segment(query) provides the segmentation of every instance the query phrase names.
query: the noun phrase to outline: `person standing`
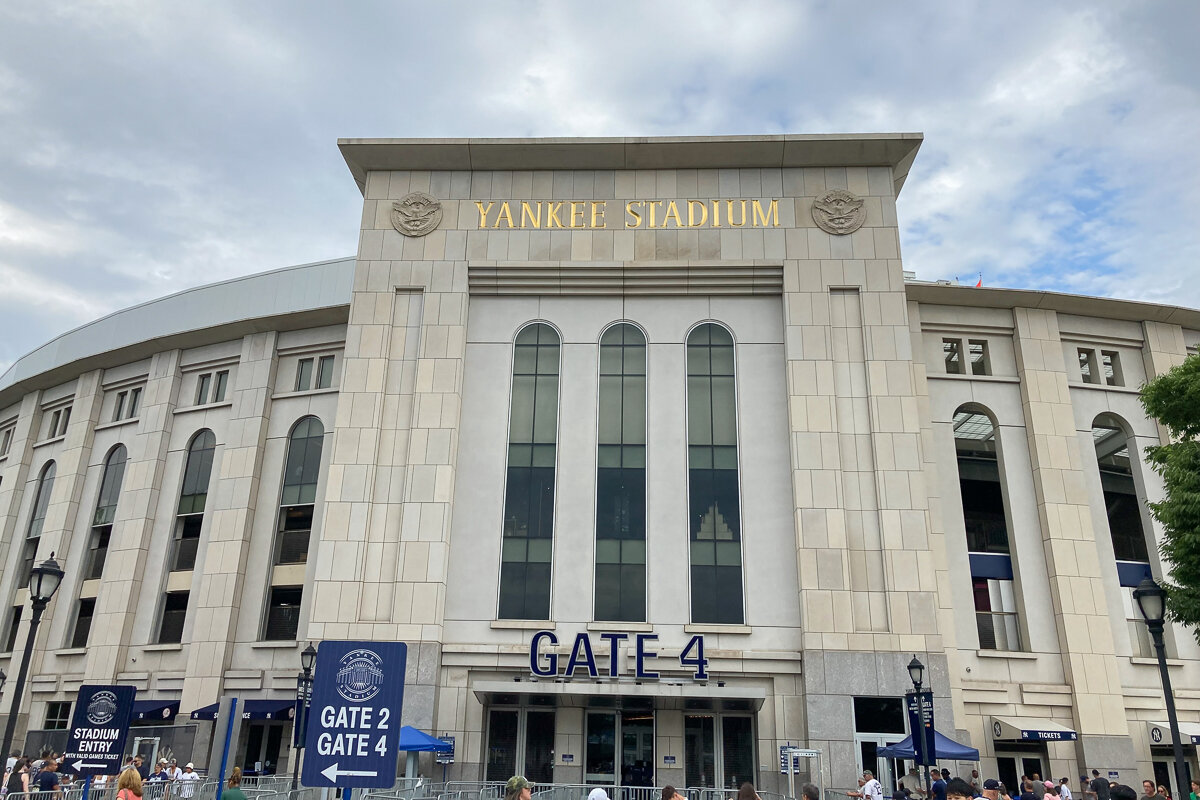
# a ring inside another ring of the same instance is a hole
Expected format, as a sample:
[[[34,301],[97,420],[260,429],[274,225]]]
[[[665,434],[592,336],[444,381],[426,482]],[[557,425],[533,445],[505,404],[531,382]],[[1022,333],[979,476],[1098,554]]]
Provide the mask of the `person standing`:
[[[912,766],[907,774],[901,777],[899,782],[901,787],[907,791],[912,798],[923,798],[925,793],[922,781],[916,766]]]
[[[226,789],[222,793],[223,800],[247,800],[245,793],[241,788],[242,776],[242,771],[240,767],[235,766],[232,770]]]
[[[173,782],[177,781],[183,776],[183,771],[179,768],[176,760],[172,759],[167,769],[168,779]]]
[[[946,800],[946,787],[947,781],[935,767],[931,774],[936,778],[931,785],[930,794],[931,800]]]
[[[1059,786],[1059,795],[1065,800],[1073,800],[1073,796],[1068,784],[1069,784],[1068,778],[1064,776],[1060,779]]]
[[[977,797],[980,794],[981,786],[981,778],[978,769],[972,769],[970,778],[969,778],[968,782]]]
[[[883,800],[883,789],[881,783],[876,779],[871,771],[868,770],[863,773],[864,782],[861,790],[864,800]]]
[[[59,777],[56,771],[57,767],[57,763],[52,755],[45,762],[35,781],[36,789],[41,792],[53,793],[59,797],[63,796]]]
[[[177,780],[178,793],[178,797],[184,800],[189,800],[194,797],[200,777],[194,770],[194,763],[188,762],[185,766],[180,776]]]
[[[1093,769],[1092,774],[1093,778],[1090,784],[1090,791],[1095,794],[1095,800],[1110,800],[1110,787],[1108,781],[1100,776],[1099,770]]]
[[[6,781],[7,794],[11,795],[15,793],[27,794],[30,790],[29,760],[18,756],[14,760],[13,766],[8,771],[8,777]]]
[[[140,800],[143,793],[141,776],[135,767],[122,770],[118,778],[117,787],[116,800]]]
[[[1168,800],[1158,789],[1152,780],[1143,780],[1144,800]]]
[[[1033,792],[1037,799],[1038,800],[1042,800],[1046,793],[1046,787],[1044,782],[1039,773],[1035,773],[1030,776]]]

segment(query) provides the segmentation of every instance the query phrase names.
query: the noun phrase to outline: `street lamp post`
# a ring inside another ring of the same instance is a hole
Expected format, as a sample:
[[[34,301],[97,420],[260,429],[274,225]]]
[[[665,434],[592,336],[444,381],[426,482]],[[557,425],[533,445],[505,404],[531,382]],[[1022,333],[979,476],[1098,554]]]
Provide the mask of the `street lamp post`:
[[[295,742],[295,755],[293,759],[293,772],[291,790],[294,794],[298,786],[298,779],[300,760],[300,756],[304,748],[304,736],[308,706],[312,688],[312,675],[317,652],[310,642],[301,655],[302,672],[297,676],[297,707],[295,725],[296,729]]]
[[[915,655],[907,667],[913,685],[916,698],[919,724],[913,732],[914,751],[916,748],[917,737],[921,736],[921,746],[920,751],[924,756],[924,760],[929,761],[929,755],[926,751],[930,744],[929,739],[926,735],[924,727],[924,708],[922,690],[924,671],[925,667]],[[927,797],[932,797],[930,772],[928,764],[923,764]]]
[[[1155,647],[1172,741],[1174,758],[1174,768],[1177,790],[1184,797],[1189,788],[1185,778],[1186,770],[1174,699],[1167,667],[1164,640],[1164,624],[1166,591],[1151,578],[1147,577],[1133,590],[1133,596],[1151,635]]]
[[[51,553],[50,558],[31,569],[28,588],[31,602],[31,611],[30,626],[12,697],[2,745],[0,751],[5,754],[10,751],[15,734],[16,723],[24,687],[27,677],[38,627],[43,612],[60,585],[64,572]]]

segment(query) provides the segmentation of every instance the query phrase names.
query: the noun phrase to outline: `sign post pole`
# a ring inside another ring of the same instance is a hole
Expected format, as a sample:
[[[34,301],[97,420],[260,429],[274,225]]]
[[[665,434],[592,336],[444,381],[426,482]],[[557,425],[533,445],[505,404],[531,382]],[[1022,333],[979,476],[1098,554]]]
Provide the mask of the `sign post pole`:
[[[220,800],[223,790],[231,742],[233,735],[235,721],[238,717],[237,705],[239,700],[235,697],[230,699],[229,711],[227,715],[227,723],[216,792],[216,800]]]

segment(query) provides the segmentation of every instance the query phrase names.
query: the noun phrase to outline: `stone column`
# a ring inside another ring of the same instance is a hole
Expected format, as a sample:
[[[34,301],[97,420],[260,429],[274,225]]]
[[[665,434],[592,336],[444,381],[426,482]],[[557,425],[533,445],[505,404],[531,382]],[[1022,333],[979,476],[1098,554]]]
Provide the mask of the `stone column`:
[[[33,498],[27,490],[34,443],[41,425],[41,391],[32,391],[23,397],[8,457],[0,466],[3,482],[0,486],[0,542],[5,543],[1,551],[6,554],[6,564],[12,565],[20,562],[25,536],[25,529],[18,526],[22,522],[27,523]],[[18,574],[19,570],[9,568],[0,573],[0,596],[10,599],[0,611],[1,635],[6,635],[12,606],[20,605],[24,607],[16,638],[18,654],[27,637],[29,622],[28,593],[23,576]],[[15,678],[20,655],[10,660],[5,671],[12,677],[5,685],[0,706],[0,724],[6,724],[15,684]],[[25,729],[19,718],[16,735],[23,738]]]
[[[1069,390],[1057,315],[1052,311],[1020,308],[1014,310],[1016,356],[1034,485],[1052,606],[1066,678],[1072,690],[1072,702],[1079,739],[1076,752],[1081,766],[1104,766],[1124,770],[1134,768],[1133,747],[1127,726],[1123,693],[1100,571],[1098,550]]]
[[[194,580],[195,597],[190,599],[190,611],[193,619],[181,708],[196,708],[220,696],[224,673],[230,665],[245,576],[246,559],[252,532],[276,371],[275,349],[277,336],[275,332],[252,334],[244,338],[233,390],[228,432],[206,504],[212,515],[204,557],[196,560],[202,571]],[[261,614],[261,609],[250,607],[245,612],[255,615]]]
[[[169,443],[180,386],[180,350],[156,353],[151,361],[136,432],[128,444],[128,458],[105,565],[125,565],[121,577],[106,574],[100,584],[84,672],[88,682],[99,683],[112,682],[125,666],[127,649],[133,638],[136,604],[142,592],[155,519],[159,506]]]
[[[784,192],[797,191],[796,222],[809,230],[788,231],[784,269],[785,348],[801,605],[804,624],[804,688],[809,742],[827,751],[834,786],[854,786],[853,695],[901,694],[911,688],[905,666],[914,653],[922,654],[941,709],[950,695],[943,642],[938,630],[937,573],[931,543],[922,430],[902,268],[899,258],[891,172],[886,168],[784,170]],[[846,236],[815,228],[811,213],[813,199],[836,186],[863,197],[864,227]]]
[[[445,201],[442,227],[423,237],[404,237],[390,222],[391,202],[417,190],[445,199],[450,193],[450,173],[436,173],[434,187],[427,171],[368,174],[361,237],[323,515],[321,553],[317,565],[308,634],[313,639],[350,638],[401,640],[411,643],[404,723],[428,729],[433,726],[446,582],[446,568],[457,449],[468,299],[465,231],[455,230],[459,202]]]

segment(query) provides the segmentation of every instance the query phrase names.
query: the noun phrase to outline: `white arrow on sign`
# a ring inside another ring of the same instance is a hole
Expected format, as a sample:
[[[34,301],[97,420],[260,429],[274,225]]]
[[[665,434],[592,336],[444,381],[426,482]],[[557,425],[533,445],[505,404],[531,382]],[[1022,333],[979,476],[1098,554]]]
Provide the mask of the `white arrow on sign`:
[[[103,763],[86,763],[80,760],[71,765],[76,771],[87,768],[105,768],[110,765]]]
[[[320,772],[331,782],[336,782],[338,776],[365,777],[377,777],[378,771],[338,770],[339,764],[336,762]]]

